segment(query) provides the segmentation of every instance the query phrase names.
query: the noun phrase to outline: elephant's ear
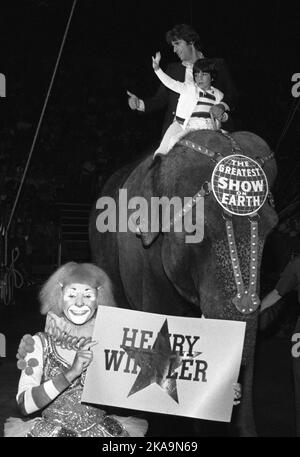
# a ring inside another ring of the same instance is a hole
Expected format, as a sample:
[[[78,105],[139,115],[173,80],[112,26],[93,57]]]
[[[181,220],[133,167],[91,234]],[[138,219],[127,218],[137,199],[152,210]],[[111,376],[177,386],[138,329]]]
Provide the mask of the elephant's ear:
[[[162,159],[158,155],[153,161],[149,167],[142,186],[142,195],[147,203],[147,213],[141,218],[140,223],[140,235],[142,242],[144,246],[150,246],[160,234],[160,217],[159,210],[157,210],[157,206],[152,204],[153,200],[153,197],[158,197],[157,190],[157,185],[159,177],[159,171],[161,164]]]

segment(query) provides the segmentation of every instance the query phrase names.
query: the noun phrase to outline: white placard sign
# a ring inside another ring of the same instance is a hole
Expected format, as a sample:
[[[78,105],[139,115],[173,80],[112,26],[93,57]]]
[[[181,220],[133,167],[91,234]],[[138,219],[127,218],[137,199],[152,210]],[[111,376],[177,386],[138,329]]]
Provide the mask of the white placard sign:
[[[93,339],[99,342],[92,350],[94,354],[93,360],[87,371],[82,401],[131,409],[212,420],[230,422],[234,396],[233,385],[237,380],[240,367],[246,322],[169,316],[100,306],[96,320]]]

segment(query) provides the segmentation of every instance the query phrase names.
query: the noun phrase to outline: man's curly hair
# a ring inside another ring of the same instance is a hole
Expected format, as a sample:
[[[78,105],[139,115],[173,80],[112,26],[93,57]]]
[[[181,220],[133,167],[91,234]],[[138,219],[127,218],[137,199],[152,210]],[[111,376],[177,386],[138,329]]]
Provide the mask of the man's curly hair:
[[[196,49],[202,52],[203,48],[203,47],[200,41],[200,38],[198,34],[193,28],[192,26],[185,24],[179,24],[177,25],[176,25],[170,30],[166,33],[166,40],[168,44],[172,44],[173,41],[180,40],[180,39],[186,41],[188,44],[193,43]]]

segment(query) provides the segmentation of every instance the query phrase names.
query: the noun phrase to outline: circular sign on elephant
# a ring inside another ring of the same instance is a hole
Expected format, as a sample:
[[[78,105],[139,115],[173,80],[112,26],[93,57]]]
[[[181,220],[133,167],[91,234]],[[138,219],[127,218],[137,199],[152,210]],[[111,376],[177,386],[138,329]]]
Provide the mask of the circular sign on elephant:
[[[259,164],[255,160],[243,155],[230,155],[218,162],[213,171],[212,178],[212,189],[215,197],[219,204],[228,212],[235,215],[245,216],[250,215],[258,211],[263,205],[268,194],[268,183],[266,175]]]

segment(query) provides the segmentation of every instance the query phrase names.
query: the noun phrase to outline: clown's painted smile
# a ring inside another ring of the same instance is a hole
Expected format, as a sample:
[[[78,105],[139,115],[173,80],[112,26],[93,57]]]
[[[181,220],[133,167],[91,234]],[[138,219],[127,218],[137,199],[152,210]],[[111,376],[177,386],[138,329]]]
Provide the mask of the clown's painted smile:
[[[75,324],[81,325],[89,321],[93,316],[96,310],[97,306],[96,299],[97,294],[97,290],[86,284],[74,283],[68,286],[64,289],[63,296],[64,307],[63,311],[68,320],[69,320]]]

